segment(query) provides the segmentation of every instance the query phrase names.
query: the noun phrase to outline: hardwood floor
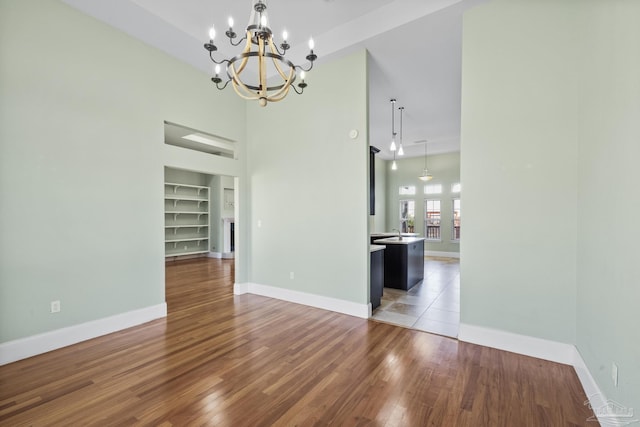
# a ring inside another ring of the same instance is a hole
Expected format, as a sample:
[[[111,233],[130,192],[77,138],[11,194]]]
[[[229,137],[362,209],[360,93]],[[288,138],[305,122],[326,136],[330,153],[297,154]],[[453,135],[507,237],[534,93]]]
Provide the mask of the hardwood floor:
[[[45,425],[101,426],[143,425],[168,426],[200,425],[227,426],[477,426],[553,426],[598,425],[586,420],[594,414],[583,404],[586,398],[572,367],[469,344],[435,335],[253,295],[233,296],[233,260],[203,259],[167,264],[167,298],[169,313],[167,318],[0,367],[0,426]]]

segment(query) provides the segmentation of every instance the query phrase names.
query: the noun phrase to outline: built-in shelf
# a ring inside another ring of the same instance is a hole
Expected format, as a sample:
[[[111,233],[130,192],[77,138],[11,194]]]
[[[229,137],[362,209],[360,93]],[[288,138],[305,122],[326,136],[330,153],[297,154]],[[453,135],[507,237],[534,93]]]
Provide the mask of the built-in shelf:
[[[165,242],[166,243],[188,242],[193,241],[199,241],[208,240],[208,239],[200,237],[196,237],[192,238],[188,238],[170,239],[166,239]]]
[[[165,257],[175,257],[208,253],[209,247],[209,223],[208,225],[210,191],[210,187],[177,183],[165,183]]]

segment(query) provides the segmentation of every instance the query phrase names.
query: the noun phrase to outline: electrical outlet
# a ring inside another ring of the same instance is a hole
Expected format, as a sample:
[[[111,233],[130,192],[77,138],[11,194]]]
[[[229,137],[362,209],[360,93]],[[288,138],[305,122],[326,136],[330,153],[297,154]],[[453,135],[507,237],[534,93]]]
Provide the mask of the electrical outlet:
[[[293,280],[294,278],[294,272],[290,272],[290,279]]]
[[[50,312],[53,313],[57,313],[61,311],[61,305],[59,300],[54,300],[56,301],[51,301],[50,306]]]
[[[618,367],[616,363],[614,361],[612,364],[611,376],[615,387],[618,387]]]

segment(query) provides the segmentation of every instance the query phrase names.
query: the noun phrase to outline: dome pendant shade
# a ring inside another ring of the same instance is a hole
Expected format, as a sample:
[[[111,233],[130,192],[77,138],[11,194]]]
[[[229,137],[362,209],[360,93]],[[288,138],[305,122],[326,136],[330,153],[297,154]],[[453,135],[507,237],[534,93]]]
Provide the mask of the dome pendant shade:
[[[424,164],[424,168],[422,173],[418,178],[422,181],[429,181],[434,177],[428,172],[427,165],[427,143],[425,140],[425,147]]]
[[[430,181],[433,177],[428,171],[427,169],[424,169],[423,173],[419,177],[419,179],[426,182],[426,181]]]

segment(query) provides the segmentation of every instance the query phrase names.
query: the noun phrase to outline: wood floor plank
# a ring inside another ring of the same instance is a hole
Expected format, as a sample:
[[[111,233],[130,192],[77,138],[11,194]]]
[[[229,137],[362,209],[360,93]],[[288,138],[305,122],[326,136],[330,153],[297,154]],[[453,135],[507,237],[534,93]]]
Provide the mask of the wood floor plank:
[[[456,341],[452,339],[254,295],[233,295],[233,260],[200,259],[168,263],[166,269],[167,318],[0,367],[0,426],[98,426],[149,425],[169,427],[189,425],[248,426],[594,426],[586,420],[592,415],[573,367]]]

